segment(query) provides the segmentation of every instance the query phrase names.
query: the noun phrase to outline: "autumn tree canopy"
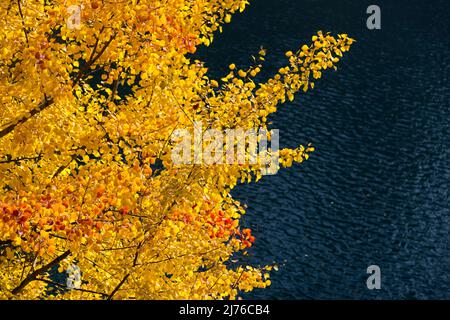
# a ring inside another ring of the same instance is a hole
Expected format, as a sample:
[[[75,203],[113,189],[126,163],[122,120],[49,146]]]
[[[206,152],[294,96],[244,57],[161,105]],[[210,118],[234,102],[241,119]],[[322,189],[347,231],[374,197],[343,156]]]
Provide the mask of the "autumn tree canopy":
[[[222,79],[209,79],[205,64],[188,57],[201,45],[209,45],[213,37],[235,12],[245,10],[246,0],[44,0],[8,0],[0,2],[0,208],[0,299],[205,299],[236,298],[238,293],[268,286],[270,266],[249,266],[233,258],[237,252],[244,252],[255,242],[251,230],[240,226],[240,218],[245,212],[244,207],[230,196],[230,190],[239,183],[261,178],[261,164],[174,164],[170,156],[174,146],[172,134],[177,129],[194,130],[194,123],[222,131],[235,128],[252,129],[267,128],[267,115],[276,112],[278,104],[294,99],[295,94],[312,88],[325,70],[333,68],[354,41],[345,34],[335,36],[319,32],[297,51],[286,53],[286,66],[265,83],[255,83],[254,79],[262,67],[265,51],[255,52],[254,64],[242,70],[233,65]],[[305,160],[314,149],[311,145],[278,151],[281,167]],[[70,286],[56,278],[74,265],[82,272],[78,285]],[[73,25],[69,8],[80,8],[79,25]]]

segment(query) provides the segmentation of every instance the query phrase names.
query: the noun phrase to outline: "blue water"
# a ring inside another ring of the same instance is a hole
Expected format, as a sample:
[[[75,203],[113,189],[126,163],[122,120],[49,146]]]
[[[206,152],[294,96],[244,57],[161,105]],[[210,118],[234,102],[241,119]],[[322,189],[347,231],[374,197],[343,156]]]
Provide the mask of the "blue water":
[[[281,147],[292,147],[312,141],[317,150],[307,162],[279,172],[277,176],[266,176],[260,183],[238,186],[234,192],[236,198],[249,206],[242,223],[254,230],[257,240],[246,261],[259,266],[276,261],[281,269],[273,274],[270,288],[256,290],[244,297],[262,299],[450,299],[450,124],[450,3],[446,1],[374,1],[382,9],[382,30],[371,31],[366,28],[366,9],[373,1],[334,0],[254,0],[245,12],[236,16],[209,48],[202,48],[198,55],[208,66],[212,75],[221,77],[231,62],[243,67],[249,64],[251,55],[257,53],[261,45],[269,50],[262,81],[286,63],[284,51],[295,50],[318,30],[349,34],[358,41],[339,64],[337,72],[329,72],[316,85],[316,89],[282,106],[272,118],[272,128],[279,128]],[[366,286],[366,269],[371,263],[381,267],[381,290],[368,290]]]

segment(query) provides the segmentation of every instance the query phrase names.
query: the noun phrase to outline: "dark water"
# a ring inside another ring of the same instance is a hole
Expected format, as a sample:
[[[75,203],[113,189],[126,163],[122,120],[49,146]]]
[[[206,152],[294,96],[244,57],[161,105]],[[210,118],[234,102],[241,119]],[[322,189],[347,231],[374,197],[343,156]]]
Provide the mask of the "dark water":
[[[284,51],[297,49],[318,30],[347,33],[358,41],[338,66],[338,72],[328,73],[317,84],[316,89],[281,107],[272,119],[274,128],[280,129],[282,148],[313,142],[317,150],[309,161],[264,178],[260,183],[240,186],[233,192],[237,198],[248,205],[248,213],[244,218],[244,223],[254,229],[257,241],[248,259],[252,264],[281,263],[280,271],[272,274],[272,287],[245,295],[246,298],[313,299],[435,299],[450,298],[450,125],[450,3],[446,1],[374,1],[382,9],[382,30],[371,31],[366,28],[366,9],[373,1],[343,0],[254,0],[246,12],[234,17],[211,47],[200,51],[200,58],[206,61],[211,73],[219,77],[225,73],[229,64],[233,62],[242,67],[249,63],[251,55],[257,53],[261,44],[269,50],[263,79],[285,64]],[[380,265],[382,275],[382,289],[371,291],[366,288],[366,268],[372,264]]]

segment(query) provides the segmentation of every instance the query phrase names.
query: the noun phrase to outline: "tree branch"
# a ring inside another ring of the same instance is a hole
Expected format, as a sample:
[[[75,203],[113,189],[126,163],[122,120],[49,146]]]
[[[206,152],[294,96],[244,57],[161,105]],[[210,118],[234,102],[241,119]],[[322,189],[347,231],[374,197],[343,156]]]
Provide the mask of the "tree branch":
[[[116,293],[122,286],[128,278],[130,275],[130,273],[126,274],[119,284],[118,284],[112,292],[108,297],[107,300],[112,300],[113,297]]]
[[[45,100],[36,107],[29,112],[29,115],[23,117],[17,121],[8,125],[8,126],[0,131],[0,138],[2,138],[6,135],[13,131],[17,126],[24,123],[54,103],[53,97],[48,99],[46,97]],[[85,72],[89,70],[89,69],[103,54],[107,48],[117,35],[117,33],[114,33],[97,54],[93,57],[82,67],[78,73],[76,78],[73,83],[74,87],[83,77]],[[20,4],[20,0],[18,3]]]
[[[8,240],[4,241],[0,241],[0,247],[3,246],[8,246],[12,244],[12,241],[11,240]]]
[[[39,278],[38,278],[34,280],[39,281],[44,282],[51,285],[57,286],[63,289],[81,291],[79,292],[84,292],[101,295],[103,297],[108,297],[108,295],[104,293],[86,289],[76,288],[71,289],[64,285],[50,280]]]
[[[112,300],[113,297],[126,281],[130,275],[131,273],[131,271],[127,273],[121,281],[115,288],[112,292],[108,297],[107,300]],[[143,244],[145,240],[143,240],[138,244],[133,261],[133,263],[132,268],[136,267],[139,254],[139,251]]]
[[[37,276],[47,271],[59,263],[66,258],[71,254],[70,250],[68,250],[62,254],[46,265],[36,270],[25,278],[18,286],[11,291],[14,295],[18,294],[31,282],[35,280],[37,280]]]
[[[29,115],[23,117],[17,121],[8,125],[7,127],[1,130],[0,131],[0,138],[2,138],[6,135],[13,131],[17,126],[24,123],[34,116],[38,114],[42,111],[49,107],[49,106],[53,104],[54,100],[52,98],[48,99],[47,99],[29,112]]]
[[[24,161],[36,160],[40,160],[42,158],[42,154],[40,154],[38,155],[33,157],[29,157],[11,158],[11,157],[7,155],[7,159],[5,160],[0,160],[0,164],[14,163],[18,164],[17,163]]]
[[[26,41],[27,45],[29,42],[28,37],[28,33],[25,26],[24,16],[23,15],[21,5],[21,0],[17,0],[18,7],[19,11],[19,14],[22,20],[22,25]]]
[[[114,40],[117,34],[118,33],[114,33],[101,49],[95,56],[96,57],[93,56],[96,49],[98,45],[98,38],[97,40],[90,58],[86,63],[79,71],[73,83],[74,86],[81,80],[83,76],[90,68],[103,54],[112,41]]]

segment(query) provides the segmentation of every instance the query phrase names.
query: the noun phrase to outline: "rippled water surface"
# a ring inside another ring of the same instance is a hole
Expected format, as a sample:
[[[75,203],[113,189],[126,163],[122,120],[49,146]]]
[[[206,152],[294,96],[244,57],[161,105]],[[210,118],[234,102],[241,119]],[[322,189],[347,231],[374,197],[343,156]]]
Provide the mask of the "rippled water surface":
[[[317,150],[308,162],[279,172],[277,176],[266,176],[260,183],[238,186],[234,192],[235,197],[248,205],[248,212],[243,222],[254,230],[257,241],[247,260],[253,264],[280,263],[280,270],[272,274],[272,286],[264,290],[255,290],[245,298],[301,299],[344,298],[381,299],[450,298],[450,207],[449,203],[450,161],[450,82],[450,5],[448,1],[375,1],[382,8],[382,30],[370,31],[366,28],[366,8],[373,2],[354,0],[337,1],[327,0],[254,0],[248,10],[236,16],[210,48],[201,49],[198,56],[206,62],[212,74],[219,77],[226,72],[228,64],[234,62],[243,67],[249,63],[251,55],[258,52],[261,45],[268,49],[267,62],[262,80],[287,62],[283,53],[307,42],[317,30],[347,33],[358,41],[339,64],[337,72],[329,72],[317,84],[316,89],[281,107],[272,120],[272,128],[280,128],[282,147],[292,147],[312,141]],[[382,273],[382,290],[369,291],[366,287],[366,268],[373,263],[379,265]]]

